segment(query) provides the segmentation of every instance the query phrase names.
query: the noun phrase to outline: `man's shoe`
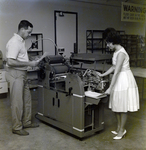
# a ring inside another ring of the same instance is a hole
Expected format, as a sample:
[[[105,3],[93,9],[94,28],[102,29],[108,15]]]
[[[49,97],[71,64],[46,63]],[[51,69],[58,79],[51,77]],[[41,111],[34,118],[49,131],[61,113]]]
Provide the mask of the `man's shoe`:
[[[24,128],[35,128],[40,126],[36,123],[34,123],[24,126]]]
[[[22,129],[20,130],[12,130],[13,135],[14,134],[17,134],[23,136],[29,135],[30,134],[26,131]]]

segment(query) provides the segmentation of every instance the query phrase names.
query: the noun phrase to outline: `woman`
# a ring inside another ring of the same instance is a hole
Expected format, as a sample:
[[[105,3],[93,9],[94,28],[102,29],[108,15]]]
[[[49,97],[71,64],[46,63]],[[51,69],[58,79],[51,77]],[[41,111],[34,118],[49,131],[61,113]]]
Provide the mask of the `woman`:
[[[129,62],[129,57],[127,53],[123,47],[121,45],[121,38],[119,34],[117,33],[115,29],[111,28],[108,28],[104,31],[103,36],[106,41],[107,47],[109,47],[109,49],[114,50],[114,52],[112,60],[112,67],[104,73],[102,74],[98,72],[96,72],[99,76],[103,77],[108,75],[114,71],[113,76],[109,87],[105,92],[106,94],[110,94],[109,108],[111,108],[113,112],[115,112],[117,119],[118,124],[117,127],[116,131],[111,131],[112,133],[116,135],[113,139],[122,139],[122,138],[126,133],[125,125],[127,120],[127,113],[128,111],[133,112],[137,111],[139,108],[139,97],[138,88],[136,82],[132,73],[130,69]]]

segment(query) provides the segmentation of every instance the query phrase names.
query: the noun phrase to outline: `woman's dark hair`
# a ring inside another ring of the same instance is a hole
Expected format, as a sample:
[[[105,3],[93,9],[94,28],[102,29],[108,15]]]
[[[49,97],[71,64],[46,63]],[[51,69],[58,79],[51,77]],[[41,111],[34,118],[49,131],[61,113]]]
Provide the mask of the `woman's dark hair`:
[[[121,37],[117,31],[113,28],[107,28],[103,33],[103,39],[107,40],[106,41],[106,42],[110,42],[114,44],[121,44]]]
[[[22,29],[20,28],[28,29],[28,27],[34,28],[33,27],[33,26],[30,22],[26,20],[22,20],[22,22],[21,20],[18,26],[18,30]]]

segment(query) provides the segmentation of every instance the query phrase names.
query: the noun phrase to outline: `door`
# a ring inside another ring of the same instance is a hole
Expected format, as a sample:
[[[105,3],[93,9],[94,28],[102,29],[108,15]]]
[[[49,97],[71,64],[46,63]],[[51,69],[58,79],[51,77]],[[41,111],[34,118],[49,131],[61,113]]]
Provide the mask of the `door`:
[[[64,49],[64,53],[62,52],[65,57],[69,58],[72,52],[73,53],[77,53],[78,40],[78,36],[77,17],[77,13],[71,12],[65,12],[55,11],[55,42],[57,45],[59,50],[62,49],[60,50]],[[57,48],[55,53],[56,55],[59,54]]]

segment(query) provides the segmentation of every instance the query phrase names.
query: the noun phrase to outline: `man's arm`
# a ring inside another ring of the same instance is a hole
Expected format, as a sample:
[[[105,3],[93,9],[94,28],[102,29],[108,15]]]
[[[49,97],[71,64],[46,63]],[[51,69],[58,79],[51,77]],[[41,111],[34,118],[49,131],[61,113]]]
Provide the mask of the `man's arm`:
[[[20,61],[10,58],[7,59],[7,63],[9,66],[16,67],[22,67],[29,66],[34,67],[38,65],[39,61],[32,61],[24,62]]]

